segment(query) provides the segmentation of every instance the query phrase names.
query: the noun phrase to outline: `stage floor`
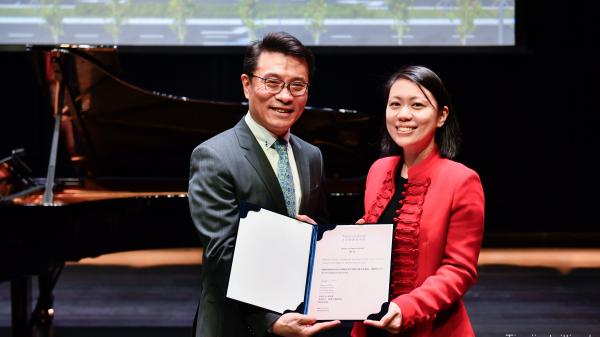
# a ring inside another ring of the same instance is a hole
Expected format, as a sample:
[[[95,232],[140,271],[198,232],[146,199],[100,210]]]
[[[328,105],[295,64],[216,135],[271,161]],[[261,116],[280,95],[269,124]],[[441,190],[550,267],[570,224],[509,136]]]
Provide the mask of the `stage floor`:
[[[108,255],[67,265],[55,291],[55,337],[131,336],[164,337],[189,336],[197,302],[201,251],[194,249],[131,252]],[[480,280],[467,294],[465,300],[477,337],[533,336],[538,337],[600,337],[600,249],[484,249],[481,254],[479,270]],[[10,304],[9,283],[0,283],[0,336],[10,336]]]

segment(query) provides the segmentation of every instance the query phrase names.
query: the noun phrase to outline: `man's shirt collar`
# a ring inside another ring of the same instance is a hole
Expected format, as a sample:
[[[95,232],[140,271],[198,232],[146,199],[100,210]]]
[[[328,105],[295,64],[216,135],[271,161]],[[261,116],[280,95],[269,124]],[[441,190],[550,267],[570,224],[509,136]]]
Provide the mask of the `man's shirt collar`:
[[[271,148],[273,144],[277,139],[277,137],[264,127],[258,123],[254,120],[249,111],[245,116],[245,121],[248,126],[260,145],[262,147],[267,148]],[[282,138],[286,140],[289,144],[290,134],[289,129]]]

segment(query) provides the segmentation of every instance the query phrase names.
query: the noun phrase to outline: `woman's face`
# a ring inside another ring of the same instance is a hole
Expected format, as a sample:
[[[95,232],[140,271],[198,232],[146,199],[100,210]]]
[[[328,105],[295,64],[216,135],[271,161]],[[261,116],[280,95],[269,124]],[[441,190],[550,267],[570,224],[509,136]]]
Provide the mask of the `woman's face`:
[[[403,149],[404,157],[416,159],[421,155],[425,156],[434,146],[434,137],[436,129],[442,126],[445,121],[448,114],[448,109],[445,105],[439,113],[436,100],[427,88],[420,87],[412,81],[401,78],[396,81],[391,87],[388,99],[386,111],[386,121],[387,129],[391,137],[396,144]]]

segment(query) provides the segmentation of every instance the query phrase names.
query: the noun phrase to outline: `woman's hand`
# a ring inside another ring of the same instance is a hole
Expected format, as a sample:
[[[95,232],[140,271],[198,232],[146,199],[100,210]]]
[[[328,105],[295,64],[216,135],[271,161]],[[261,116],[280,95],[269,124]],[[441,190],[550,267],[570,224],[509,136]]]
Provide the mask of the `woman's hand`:
[[[357,220],[356,223],[357,224],[358,224],[360,225],[365,224],[365,220],[362,218],[361,218]]]
[[[366,320],[363,322],[365,325],[383,329],[393,334],[397,334],[401,331],[402,321],[402,314],[400,309],[396,303],[391,302],[389,306],[387,314],[378,321],[370,320]]]

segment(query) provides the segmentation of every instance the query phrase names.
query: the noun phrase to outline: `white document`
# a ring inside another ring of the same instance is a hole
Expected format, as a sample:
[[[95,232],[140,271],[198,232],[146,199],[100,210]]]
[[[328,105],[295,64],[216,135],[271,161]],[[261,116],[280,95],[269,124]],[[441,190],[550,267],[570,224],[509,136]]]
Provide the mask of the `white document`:
[[[332,230],[324,232],[322,238],[316,242],[308,304],[307,314],[316,317],[321,320],[365,320],[369,315],[379,313],[384,303],[388,302],[390,275],[391,251],[393,231],[393,225],[370,225],[341,225]]]
[[[240,221],[227,293],[227,297],[258,306],[275,312],[282,313],[286,310],[295,310],[304,300],[313,229],[312,225],[261,208],[259,212],[249,211],[246,217],[242,217]]]
[[[303,303],[303,312],[320,320],[363,320],[372,314],[379,313],[383,304],[388,302],[393,225],[354,225],[320,226],[322,231],[324,227],[332,227],[323,233],[319,241],[319,227],[263,209],[258,209],[241,215],[227,293],[227,297],[280,313],[296,310]]]

